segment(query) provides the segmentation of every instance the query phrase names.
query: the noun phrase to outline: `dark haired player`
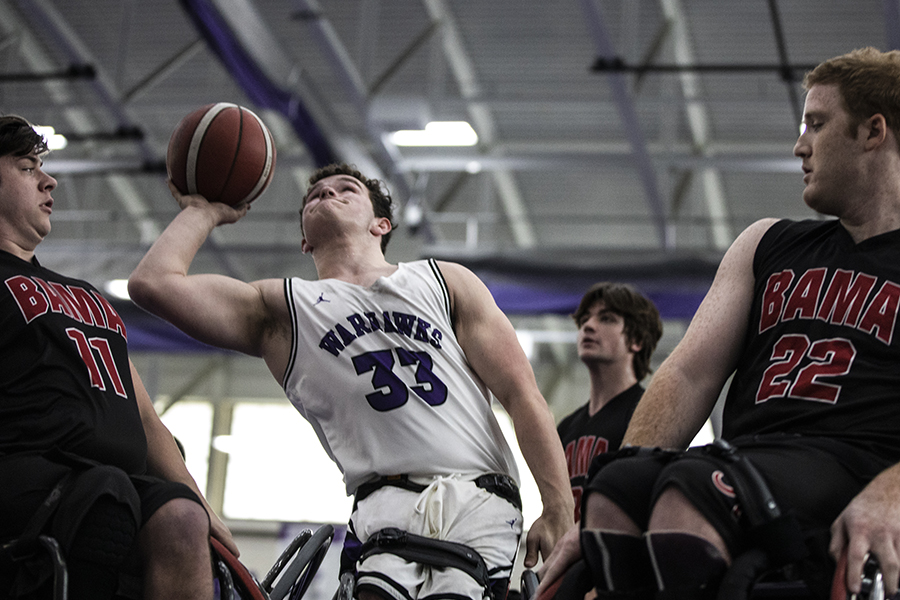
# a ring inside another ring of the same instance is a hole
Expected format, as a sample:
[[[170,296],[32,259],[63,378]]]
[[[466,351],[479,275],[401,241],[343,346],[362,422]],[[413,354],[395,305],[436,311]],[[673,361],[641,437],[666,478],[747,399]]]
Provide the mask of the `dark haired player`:
[[[56,180],[41,169],[47,144],[25,119],[13,116],[1,116],[0,125],[0,345],[0,543],[30,533],[43,532],[55,537],[62,546],[70,576],[69,596],[75,600],[112,598],[118,586],[118,570],[134,559],[143,578],[143,599],[213,598],[209,540],[210,530],[236,553],[229,531],[207,506],[185,466],[173,437],[157,417],[150,399],[128,357],[125,326],[111,304],[89,283],[60,275],[41,266],[33,252],[49,232]],[[0,572],[0,597],[16,597],[40,582],[24,576],[14,582],[6,571]],[[38,509],[55,490],[61,491],[50,512]]]
[[[650,359],[662,334],[662,321],[655,305],[630,285],[620,283],[602,282],[594,285],[585,293],[572,317],[577,326],[577,354],[590,373],[589,401],[561,420],[557,428],[565,452],[576,509],[576,521],[580,520],[580,507],[583,489],[589,466],[595,455],[618,450],[634,410],[644,391],[640,383],[650,372]]]
[[[359,598],[504,598],[522,527],[515,464],[490,407],[492,392],[511,416],[522,451],[542,494],[543,512],[528,534],[526,564],[535,565],[539,550],[545,557],[572,522],[573,503],[552,418],[513,329],[479,278],[459,265],[431,260],[397,264],[387,263],[383,248],[392,230],[391,201],[378,182],[343,164],[314,172],[301,209],[302,250],[312,254],[319,279],[271,279],[247,283],[219,275],[187,273],[194,256],[215,226],[239,220],[247,212],[172,191],[182,208],[131,275],[128,288],[135,301],[201,341],[263,358],[291,401],[311,423],[325,449],[343,472],[348,494],[357,496],[350,525],[364,552],[357,569]],[[397,544],[366,548],[369,541],[391,533],[393,527],[424,538],[466,545],[484,560],[483,578],[458,567],[429,566],[414,555],[399,556]]]
[[[847,554],[846,589],[858,593],[864,560],[869,553],[881,562],[886,593],[896,592],[900,568],[900,336],[896,326],[900,299],[900,62],[900,53],[867,48],[825,61],[805,76],[807,93],[802,130],[793,153],[802,160],[805,204],[837,219],[800,221],[765,219],[746,228],[726,253],[712,286],[681,343],[659,369],[634,414],[624,444],[683,450],[710,412],[726,379],[736,369],[723,414],[723,435],[759,473],[786,518],[759,519],[762,485],[739,486],[732,455],[714,448],[622,458],[604,468],[590,481],[580,545],[570,544],[545,567],[546,584],[582,548],[593,569],[598,593],[607,598],[713,598],[729,565],[753,545],[763,547],[772,561],[788,561],[809,553],[800,566],[816,597],[827,597],[833,564],[823,556]],[[793,518],[801,533],[779,537]],[[786,542],[806,542],[795,552],[785,553]]]

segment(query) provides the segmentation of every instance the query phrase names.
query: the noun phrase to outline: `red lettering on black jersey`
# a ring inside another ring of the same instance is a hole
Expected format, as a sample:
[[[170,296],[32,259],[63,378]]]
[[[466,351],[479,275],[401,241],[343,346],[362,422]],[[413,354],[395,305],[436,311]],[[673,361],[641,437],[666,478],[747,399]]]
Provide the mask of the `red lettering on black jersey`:
[[[794,276],[792,270],[787,270],[779,273],[774,273],[768,278],[766,288],[764,292],[763,299],[759,330],[760,333],[776,325],[781,317],[785,296]]]
[[[48,282],[36,277],[32,278],[16,275],[6,280],[6,284],[27,323],[49,312],[63,314],[78,322],[105,328],[118,333],[127,340],[127,334],[125,324],[113,306],[101,294],[76,286],[68,286],[55,282]]]
[[[831,280],[818,311],[817,318],[838,325],[856,326],[867,298],[876,281],[875,277],[862,273],[856,274],[855,279],[853,271],[837,270]]]
[[[815,316],[817,304],[826,272],[825,268],[808,269],[799,279],[785,306],[782,319],[784,321],[793,320],[794,318],[811,319]]]
[[[885,282],[868,307],[859,325],[859,329],[867,333],[874,334],[876,338],[890,346],[897,317],[900,294],[900,286],[890,282]]]
[[[94,296],[99,303],[103,310],[106,318],[106,328],[112,331],[117,331],[127,340],[126,326],[112,305],[102,296],[98,294],[94,294]]]
[[[607,451],[609,446],[608,440],[604,438],[591,435],[592,436],[583,436],[568,443],[565,448],[565,455],[570,478],[587,476],[590,464],[594,457]]]
[[[828,271],[824,268],[814,268],[806,271],[798,278],[795,286],[790,290],[794,277],[793,271],[787,270],[770,275],[763,293],[759,327],[760,334],[782,321],[814,318],[834,324],[855,327],[888,345],[891,343],[900,305],[900,286],[887,280],[866,307],[866,301],[876,281],[875,276],[843,270],[836,270],[826,287],[825,280]]]
[[[46,297],[40,290],[35,282],[24,276],[18,275],[7,279],[5,283],[12,294],[23,315],[27,324],[36,318],[48,312],[49,308],[49,304]]]
[[[82,322],[89,325],[95,325],[101,327],[107,327],[104,315],[100,306],[96,300],[86,289],[76,286],[66,286],[52,282],[49,284],[64,298],[65,298],[73,309],[79,316]]]
[[[78,319],[73,309],[52,285],[39,278],[35,277],[34,279],[40,286],[43,290],[48,300],[51,311],[55,313],[62,313],[71,318]]]

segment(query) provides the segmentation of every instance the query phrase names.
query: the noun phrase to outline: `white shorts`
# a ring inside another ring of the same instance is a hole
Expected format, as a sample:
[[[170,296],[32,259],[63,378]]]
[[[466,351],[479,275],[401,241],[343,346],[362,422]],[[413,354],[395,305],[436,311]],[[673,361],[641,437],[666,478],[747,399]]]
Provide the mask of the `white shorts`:
[[[395,527],[417,535],[464,544],[478,552],[484,560],[492,579],[510,578],[522,531],[522,513],[508,501],[457,476],[435,477],[425,490],[419,493],[392,486],[384,486],[360,501],[350,519],[354,530],[361,543],[383,528]],[[479,600],[485,597],[485,591],[478,582],[465,572],[452,568],[437,569],[411,562],[390,553],[378,553],[370,556],[359,564],[357,586],[368,585],[377,587],[396,600],[427,598],[464,597]]]

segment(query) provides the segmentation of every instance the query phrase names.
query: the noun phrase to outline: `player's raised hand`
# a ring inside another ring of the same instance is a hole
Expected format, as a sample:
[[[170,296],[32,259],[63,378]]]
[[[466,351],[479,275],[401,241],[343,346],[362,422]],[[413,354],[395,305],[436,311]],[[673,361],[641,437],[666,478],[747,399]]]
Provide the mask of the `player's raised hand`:
[[[209,202],[205,197],[196,194],[192,195],[185,195],[180,192],[171,179],[167,179],[167,184],[171,193],[183,211],[190,206],[212,212],[215,216],[217,225],[232,223],[237,221],[247,214],[250,208],[250,204],[246,203],[234,207],[218,202]]]

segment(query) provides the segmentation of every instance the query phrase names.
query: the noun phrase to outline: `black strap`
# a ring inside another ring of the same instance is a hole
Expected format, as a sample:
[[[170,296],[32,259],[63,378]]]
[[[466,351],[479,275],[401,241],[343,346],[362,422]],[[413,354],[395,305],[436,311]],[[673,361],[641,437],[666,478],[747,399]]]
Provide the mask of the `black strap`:
[[[499,473],[489,473],[477,477],[474,481],[475,485],[508,501],[521,511],[522,503],[518,487],[513,479],[507,475]],[[387,486],[397,487],[418,493],[422,492],[429,486],[410,481],[407,474],[380,477],[378,480],[361,484],[356,490],[354,504],[354,511],[357,504],[377,490]]]
[[[475,479],[476,486],[500,497],[508,501],[521,512],[523,508],[519,489],[514,480],[507,475],[498,473],[492,473],[480,476]]]
[[[388,486],[397,487],[418,493],[422,493],[428,486],[410,481],[407,474],[398,475],[384,476],[374,481],[365,483],[360,485],[355,492],[354,511],[357,504],[374,492],[383,487]]]
[[[72,477],[72,472],[68,471],[57,483],[29,520],[22,533],[18,536],[19,547],[24,548],[31,546],[33,542],[36,542],[46,524],[52,516],[56,509]]]
[[[456,568],[468,574],[487,590],[490,590],[490,578],[486,564],[478,552],[463,544],[416,535],[396,528],[385,528],[374,534],[361,547],[361,561],[374,554],[389,553],[410,561],[437,568]]]
[[[714,443],[705,447],[705,452],[720,460],[737,493],[737,497],[750,525],[748,533],[754,545],[764,550],[774,566],[781,566],[805,558],[808,550],[803,542],[803,534],[795,515],[782,512],[764,479],[749,459],[743,456],[725,440],[717,439]]]

